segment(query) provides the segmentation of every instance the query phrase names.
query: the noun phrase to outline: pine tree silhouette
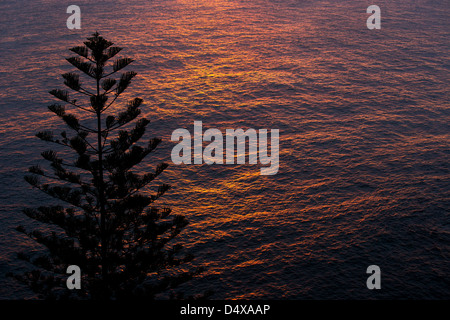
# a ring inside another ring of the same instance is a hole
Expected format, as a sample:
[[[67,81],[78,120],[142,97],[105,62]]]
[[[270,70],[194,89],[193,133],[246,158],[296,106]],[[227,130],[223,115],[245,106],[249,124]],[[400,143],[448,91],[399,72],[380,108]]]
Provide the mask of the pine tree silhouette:
[[[137,74],[132,71],[123,72],[117,79],[116,74],[132,62],[131,58],[114,58],[122,49],[95,33],[84,44],[70,49],[76,56],[66,60],[82,72],[93,84],[89,88],[83,84],[79,74],[71,72],[63,74],[64,84],[78,96],[86,98],[88,103],[83,104],[69,95],[69,91],[56,89],[49,92],[65,104],[52,104],[48,108],[66,123],[73,136],[64,131],[57,136],[51,131],[40,131],[36,136],[42,140],[67,148],[74,156],[73,161],[66,161],[54,150],[44,151],[41,156],[50,163],[46,169],[36,166],[29,168],[30,174],[24,177],[28,183],[54,198],[65,203],[65,207],[56,205],[23,210],[27,216],[47,225],[55,225],[57,231],[44,232],[36,230],[29,232],[22,226],[16,228],[46,247],[48,253],[35,259],[26,254],[19,254],[20,258],[27,260],[40,268],[17,278],[28,283],[34,290],[47,298],[117,299],[140,296],[153,298],[157,294],[178,286],[203,270],[199,268],[174,275],[161,275],[160,270],[167,270],[191,260],[193,256],[182,253],[182,245],[171,245],[170,241],[175,238],[188,223],[184,216],[172,214],[170,208],[159,208],[154,204],[171,186],[162,183],[153,194],[143,190],[168,167],[166,163],[158,164],[154,172],[141,174],[131,170],[157,147],[161,140],[157,138],[151,139],[145,147],[137,144],[143,136],[150,121],[144,118],[134,121],[141,113],[139,108],[144,100],[137,98],[129,101],[125,109],[113,115],[106,114]],[[79,265],[82,275],[82,290],[68,290],[66,286],[66,270],[69,265]],[[67,105],[93,117],[81,121],[73,114],[66,110]],[[133,122],[128,131],[124,129]],[[90,127],[81,122],[91,123]]]

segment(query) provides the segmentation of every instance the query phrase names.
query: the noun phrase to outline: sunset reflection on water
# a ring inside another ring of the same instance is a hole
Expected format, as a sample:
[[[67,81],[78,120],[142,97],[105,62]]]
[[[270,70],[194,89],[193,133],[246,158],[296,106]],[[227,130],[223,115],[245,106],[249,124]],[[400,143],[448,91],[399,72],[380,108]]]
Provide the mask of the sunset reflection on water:
[[[216,298],[321,298],[449,298],[448,281],[442,278],[449,274],[449,109],[448,6],[442,1],[416,1],[412,7],[408,1],[378,1],[384,11],[382,30],[372,31],[365,27],[367,1],[166,1],[105,1],[95,4],[82,0],[78,5],[83,8],[82,30],[70,31],[65,28],[65,5],[49,0],[41,4],[1,3],[0,8],[8,21],[1,22],[3,33],[0,43],[1,64],[0,101],[3,116],[0,120],[1,173],[4,186],[1,195],[1,245],[0,270],[4,273],[23,266],[15,259],[14,251],[35,246],[12,230],[16,225],[31,223],[20,214],[20,208],[41,203],[47,199],[35,191],[29,191],[22,178],[27,167],[39,161],[39,153],[49,147],[33,138],[35,132],[51,127],[56,130],[64,128],[45,108],[53,102],[48,90],[63,87],[60,74],[73,70],[63,58],[71,56],[67,49],[79,44],[96,29],[136,60],[128,69],[139,72],[123,100],[137,96],[145,100],[143,114],[152,121],[149,135],[162,137],[164,142],[156,157],[146,160],[149,170],[161,159],[170,163],[171,133],[179,127],[193,132],[193,121],[203,121],[203,129],[280,129],[280,170],[276,176],[260,176],[259,165],[171,165],[160,179],[174,187],[161,204],[187,216],[190,223],[179,240],[197,257],[192,264],[206,265],[207,271],[183,288],[192,293],[213,288]],[[366,269],[369,264],[379,264],[383,273],[383,291],[376,295],[365,287]],[[28,296],[10,282],[0,292],[0,298]]]

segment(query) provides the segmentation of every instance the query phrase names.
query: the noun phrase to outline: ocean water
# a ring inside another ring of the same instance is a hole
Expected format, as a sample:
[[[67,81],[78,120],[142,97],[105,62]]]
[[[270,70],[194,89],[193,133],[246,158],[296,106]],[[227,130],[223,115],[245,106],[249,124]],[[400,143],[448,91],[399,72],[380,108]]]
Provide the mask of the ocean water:
[[[67,5],[55,0],[34,1],[0,1],[0,111],[0,265],[0,299],[33,299],[35,294],[5,276],[6,272],[26,271],[28,266],[16,258],[16,251],[39,251],[38,245],[13,230],[17,225],[34,226],[21,212],[22,208],[48,202],[48,198],[28,186],[22,179],[28,167],[43,162],[39,153],[51,147],[33,137],[37,131],[51,128],[62,131],[63,125],[45,108],[54,101],[47,91],[63,87],[61,74],[73,70],[64,58],[71,56],[68,48],[78,45],[95,30],[124,49],[123,53],[137,60],[128,68],[139,73],[128,90],[127,97],[141,96],[145,102],[143,112],[151,121],[148,134],[164,139],[160,149],[142,165],[142,170],[150,169],[163,159],[171,164],[161,179],[174,187],[161,202],[188,217],[190,223],[178,240],[197,257],[192,264],[208,267],[204,273],[182,287],[188,294],[213,289],[215,299],[450,299],[450,191],[449,32],[450,8],[444,0],[390,1],[253,0],[172,0],[77,2],[81,9],[81,30],[66,29]],[[259,165],[174,165],[170,162],[171,134],[176,128],[186,128],[193,132],[193,121],[203,121],[203,128],[234,129],[280,129],[280,169],[277,175],[260,176]],[[371,3],[381,6],[382,30],[368,30],[366,9]],[[366,268],[374,264],[381,268],[382,290],[368,290]]]

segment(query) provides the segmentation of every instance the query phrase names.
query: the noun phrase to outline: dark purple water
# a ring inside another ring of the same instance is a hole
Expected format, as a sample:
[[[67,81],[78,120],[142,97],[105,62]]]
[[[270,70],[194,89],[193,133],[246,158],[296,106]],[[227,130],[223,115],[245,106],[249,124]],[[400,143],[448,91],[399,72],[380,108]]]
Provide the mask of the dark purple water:
[[[136,60],[131,69],[139,74],[129,91],[129,97],[140,96],[147,102],[143,112],[152,120],[151,134],[165,139],[162,148],[145,164],[152,168],[160,160],[170,161],[170,135],[177,127],[192,130],[193,120],[202,120],[205,128],[232,129],[237,128],[280,129],[280,170],[276,176],[261,176],[257,165],[171,165],[162,179],[174,187],[162,203],[186,215],[191,222],[179,240],[196,256],[195,264],[208,266],[206,272],[182,288],[188,292],[215,290],[213,298],[308,299],[374,299],[381,298],[448,299],[450,295],[449,70],[449,32],[450,10],[447,1],[291,1],[185,0],[76,2],[82,9],[82,30],[75,31],[66,29],[66,4],[53,0],[36,2],[20,1],[0,2],[0,111],[0,192],[0,299],[34,298],[27,289],[4,277],[5,273],[30,268],[15,257],[18,250],[39,250],[38,246],[13,230],[18,224],[33,225],[19,210],[45,202],[49,199],[30,188],[22,179],[27,167],[41,162],[39,153],[49,147],[33,137],[38,130],[64,128],[45,108],[54,101],[47,91],[62,87],[61,73],[73,70],[63,58],[71,56],[67,49],[80,43],[95,30],[125,49],[125,53]],[[382,290],[375,291],[366,289],[366,268],[373,263],[381,268]],[[382,8],[382,30],[368,30],[366,8],[373,3]]]

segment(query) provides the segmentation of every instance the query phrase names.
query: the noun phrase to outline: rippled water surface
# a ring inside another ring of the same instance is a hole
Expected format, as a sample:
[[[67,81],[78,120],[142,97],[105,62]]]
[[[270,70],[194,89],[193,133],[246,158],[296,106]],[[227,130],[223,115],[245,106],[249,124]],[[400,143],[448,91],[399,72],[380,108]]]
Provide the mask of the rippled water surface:
[[[54,101],[47,91],[62,87],[61,73],[73,70],[64,58],[70,56],[69,48],[79,44],[95,30],[125,49],[125,53],[136,60],[132,67],[139,74],[128,91],[129,97],[139,96],[145,100],[144,114],[152,121],[151,135],[161,137],[165,144],[145,164],[151,167],[160,160],[170,161],[170,135],[176,128],[186,128],[192,132],[194,120],[202,120],[204,128],[217,128],[223,132],[230,128],[280,129],[280,170],[276,176],[260,176],[258,165],[171,165],[162,179],[174,187],[162,202],[188,217],[190,224],[179,239],[196,257],[193,263],[207,266],[206,272],[183,287],[188,293],[214,289],[216,298],[312,299],[450,298],[449,69],[449,32],[450,10],[447,1],[377,1],[382,10],[382,30],[368,30],[366,25],[368,1],[220,0],[181,0],[76,2],[82,9],[82,30],[71,31],[66,28],[66,4],[53,0],[34,2],[20,1],[0,2],[0,111],[0,189],[0,299],[31,298],[34,294],[3,276],[8,272],[28,268],[15,258],[16,251],[38,249],[35,244],[13,230],[18,224],[33,225],[19,210],[48,201],[46,197],[28,187],[22,179],[27,167],[41,162],[39,153],[49,147],[33,137],[38,130],[64,128],[45,108]],[[373,263],[381,267],[383,290],[373,291],[366,289],[366,268]]]

